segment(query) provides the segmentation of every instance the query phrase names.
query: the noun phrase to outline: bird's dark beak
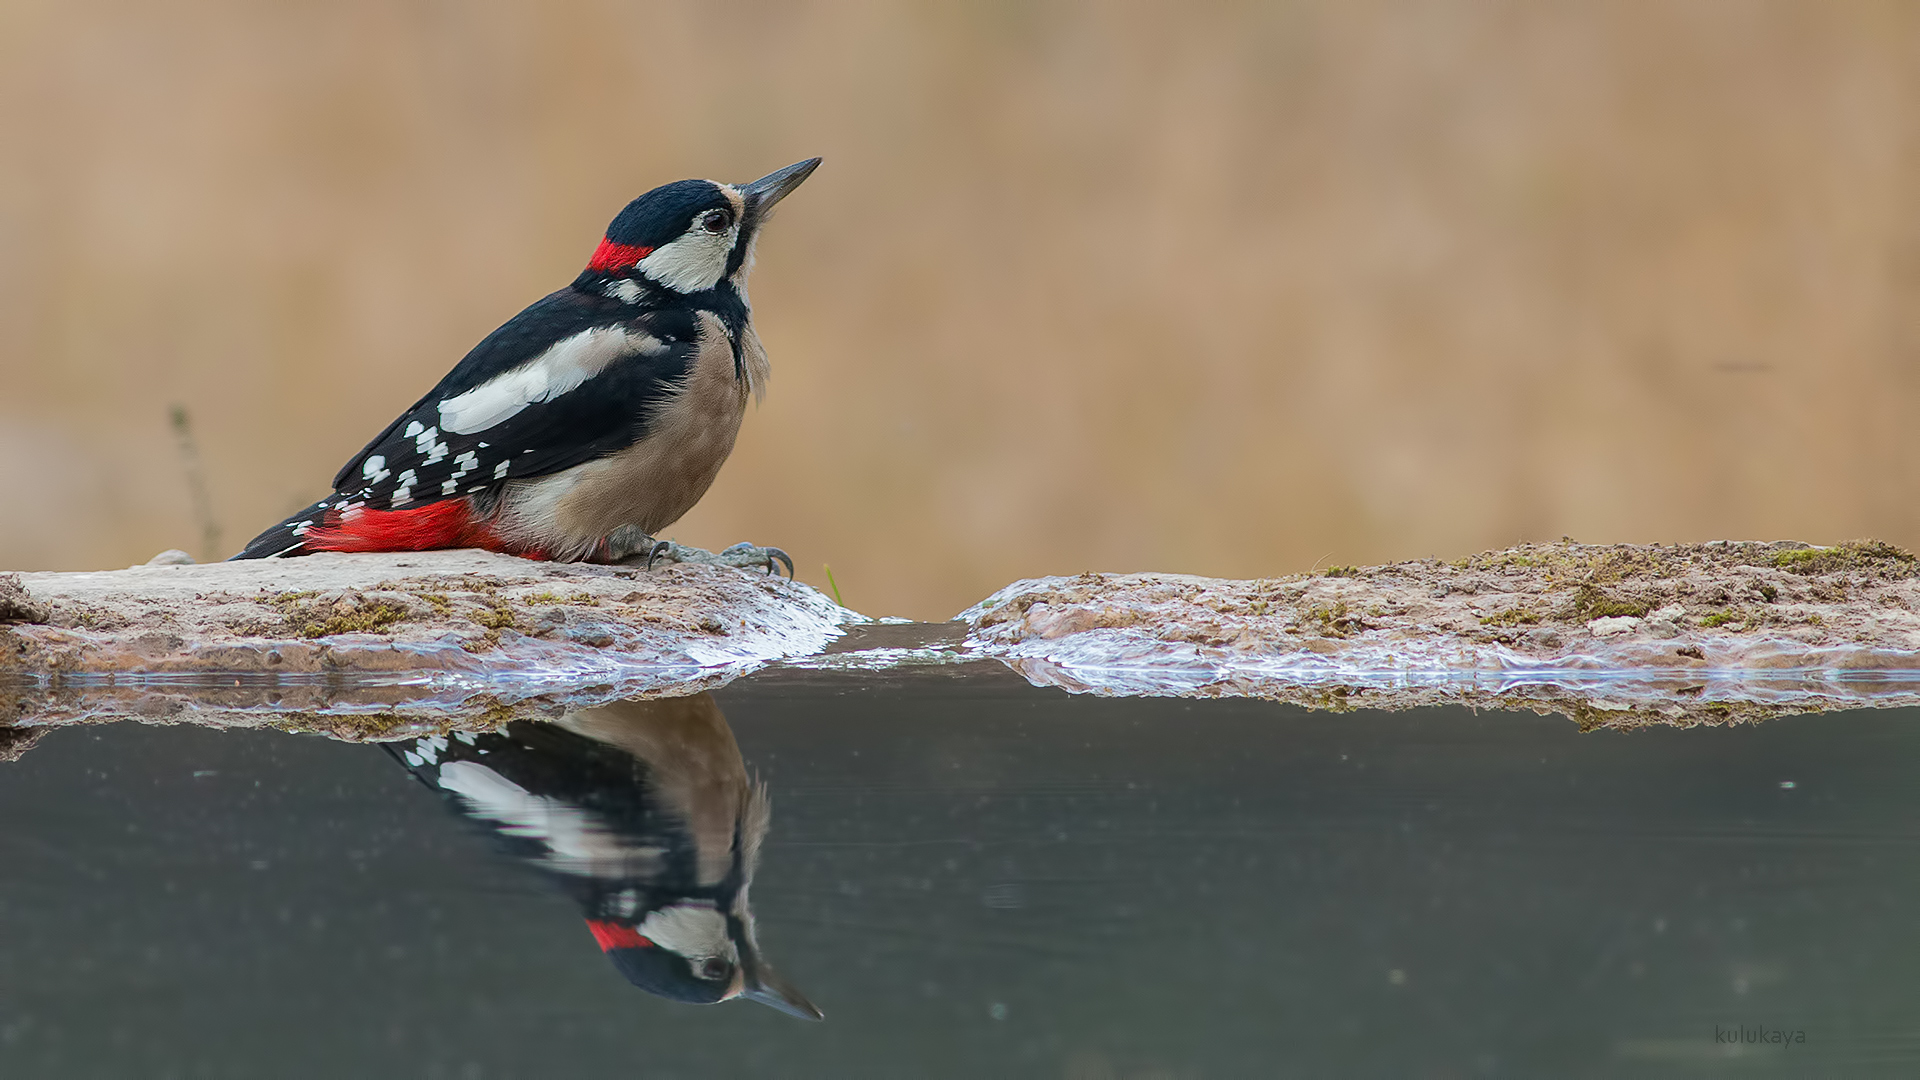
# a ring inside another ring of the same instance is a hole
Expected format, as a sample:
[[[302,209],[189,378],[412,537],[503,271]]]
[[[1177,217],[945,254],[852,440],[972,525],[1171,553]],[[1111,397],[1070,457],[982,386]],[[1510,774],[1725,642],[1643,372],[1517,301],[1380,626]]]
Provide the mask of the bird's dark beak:
[[[741,996],[764,1004],[797,1018],[816,1021],[824,1020],[824,1013],[810,1002],[806,997],[771,968],[763,963],[756,963],[749,969],[746,986],[741,990]]]
[[[802,183],[818,166],[822,159],[815,157],[778,170],[740,188],[748,203],[757,212],[764,213]]]

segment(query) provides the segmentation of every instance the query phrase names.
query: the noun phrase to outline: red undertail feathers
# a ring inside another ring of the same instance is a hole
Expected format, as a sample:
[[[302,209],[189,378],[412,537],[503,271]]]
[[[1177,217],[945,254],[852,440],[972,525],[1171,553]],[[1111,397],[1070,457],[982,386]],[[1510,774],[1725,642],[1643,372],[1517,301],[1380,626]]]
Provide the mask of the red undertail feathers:
[[[308,550],[349,552],[417,551],[448,548],[477,547],[500,551],[505,550],[486,523],[474,521],[471,504],[465,499],[451,499],[403,509],[379,510],[357,505],[343,511],[329,508],[323,521],[307,529],[301,538]]]

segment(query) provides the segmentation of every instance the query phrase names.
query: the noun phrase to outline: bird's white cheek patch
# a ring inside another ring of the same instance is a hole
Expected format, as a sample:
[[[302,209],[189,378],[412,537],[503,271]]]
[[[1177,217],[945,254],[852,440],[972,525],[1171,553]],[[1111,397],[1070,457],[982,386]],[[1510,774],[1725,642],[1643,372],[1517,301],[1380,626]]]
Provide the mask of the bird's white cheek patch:
[[[473,434],[503,423],[533,404],[550,401],[577,388],[619,358],[636,353],[651,356],[666,352],[666,346],[651,335],[621,327],[598,327],[559,341],[539,356],[438,405],[442,430],[459,434]]]
[[[649,913],[639,928],[641,935],[682,956],[701,958],[718,956],[734,960],[734,950],[726,932],[725,916],[713,907],[694,904],[675,904]]]
[[[734,244],[736,230],[730,229],[724,233],[714,235],[694,230],[659,248],[636,264],[649,278],[680,293],[710,290],[721,280]]]

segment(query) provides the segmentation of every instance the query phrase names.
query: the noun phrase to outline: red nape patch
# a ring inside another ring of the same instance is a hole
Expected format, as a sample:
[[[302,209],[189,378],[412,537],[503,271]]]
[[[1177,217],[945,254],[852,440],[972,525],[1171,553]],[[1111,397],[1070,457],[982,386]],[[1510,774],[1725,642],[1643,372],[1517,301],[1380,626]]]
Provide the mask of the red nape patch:
[[[618,948],[653,947],[654,943],[642,935],[634,927],[604,921],[588,920],[587,924],[603,952]]]
[[[449,548],[476,547],[504,551],[488,526],[473,522],[467,499],[452,499],[399,510],[377,510],[362,506],[344,512],[329,508],[323,522],[308,529],[301,538],[308,550],[350,552],[414,551]]]
[[[624,269],[630,267],[651,253],[653,249],[649,247],[619,244],[603,238],[590,260],[589,269],[606,272]]]

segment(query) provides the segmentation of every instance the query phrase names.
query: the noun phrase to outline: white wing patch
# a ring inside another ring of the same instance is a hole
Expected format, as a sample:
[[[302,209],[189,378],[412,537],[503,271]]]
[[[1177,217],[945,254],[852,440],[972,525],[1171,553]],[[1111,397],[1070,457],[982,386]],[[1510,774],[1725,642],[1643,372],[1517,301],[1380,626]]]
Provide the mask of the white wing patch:
[[[556,870],[577,874],[623,872],[656,860],[661,851],[652,845],[636,848],[623,844],[619,837],[582,810],[560,801],[535,795],[486,766],[462,759],[440,767],[437,784],[459,796],[475,815],[497,822],[504,834],[538,840],[549,849],[545,861]]]
[[[472,434],[494,427],[534,404],[549,401],[575,389],[617,359],[635,353],[651,357],[666,352],[667,346],[649,334],[620,327],[597,327],[561,340],[533,359],[459,395],[439,403],[440,427],[451,433]],[[445,454],[445,443],[421,445],[421,452],[429,455],[429,464]],[[431,427],[418,435],[438,435]]]

